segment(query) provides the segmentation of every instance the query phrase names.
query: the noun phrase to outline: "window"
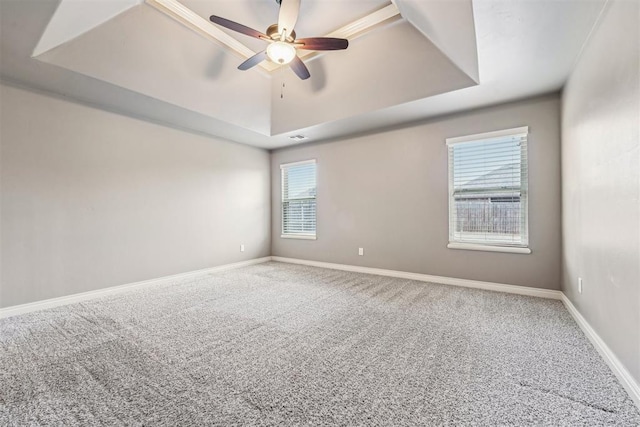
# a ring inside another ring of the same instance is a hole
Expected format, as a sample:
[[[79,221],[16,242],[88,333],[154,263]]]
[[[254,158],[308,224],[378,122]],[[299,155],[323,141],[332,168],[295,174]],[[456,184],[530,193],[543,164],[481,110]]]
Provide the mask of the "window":
[[[316,235],[316,160],[310,160],[286,164],[281,165],[282,211],[282,233],[281,237],[290,238],[315,239]]]
[[[528,246],[527,195],[528,180],[527,157],[527,143],[528,127],[519,128],[463,137],[447,139],[449,165],[449,248],[524,253],[530,253]]]

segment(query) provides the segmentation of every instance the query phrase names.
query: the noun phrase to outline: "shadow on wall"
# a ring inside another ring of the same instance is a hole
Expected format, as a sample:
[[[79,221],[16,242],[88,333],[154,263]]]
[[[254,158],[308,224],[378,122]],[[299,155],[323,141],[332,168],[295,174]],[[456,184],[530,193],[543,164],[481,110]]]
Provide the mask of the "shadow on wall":
[[[223,69],[225,58],[226,55],[224,51],[220,50],[212,54],[209,62],[205,70],[205,74],[207,78],[214,79],[219,78],[221,73]]]
[[[322,91],[326,86],[326,80],[327,76],[326,69],[324,63],[324,58],[317,58],[308,63],[308,67],[312,76],[311,83],[312,92],[316,93]]]

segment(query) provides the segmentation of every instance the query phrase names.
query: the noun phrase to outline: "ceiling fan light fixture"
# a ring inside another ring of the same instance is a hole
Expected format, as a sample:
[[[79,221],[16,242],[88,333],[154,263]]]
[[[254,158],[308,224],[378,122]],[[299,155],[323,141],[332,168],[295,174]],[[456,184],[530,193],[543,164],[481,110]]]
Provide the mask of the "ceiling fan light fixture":
[[[286,42],[281,41],[277,41],[270,44],[267,48],[267,55],[274,63],[283,65],[289,63],[293,60],[296,55],[296,50],[294,46]]]

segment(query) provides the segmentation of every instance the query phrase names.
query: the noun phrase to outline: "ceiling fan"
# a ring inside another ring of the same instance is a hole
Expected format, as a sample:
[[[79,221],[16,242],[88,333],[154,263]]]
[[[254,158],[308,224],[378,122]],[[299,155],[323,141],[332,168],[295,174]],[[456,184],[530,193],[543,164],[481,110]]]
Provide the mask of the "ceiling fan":
[[[309,70],[297,54],[297,49],[322,51],[335,50],[345,50],[348,46],[348,40],[339,38],[319,37],[296,39],[294,28],[299,14],[300,0],[275,0],[281,4],[277,23],[268,27],[265,34],[251,28],[227,19],[213,15],[209,18],[213,23],[246,35],[266,41],[270,44],[265,50],[257,53],[239,65],[238,69],[247,70],[263,61],[268,59],[277,64],[283,65],[288,64],[298,77],[304,80],[310,77]]]

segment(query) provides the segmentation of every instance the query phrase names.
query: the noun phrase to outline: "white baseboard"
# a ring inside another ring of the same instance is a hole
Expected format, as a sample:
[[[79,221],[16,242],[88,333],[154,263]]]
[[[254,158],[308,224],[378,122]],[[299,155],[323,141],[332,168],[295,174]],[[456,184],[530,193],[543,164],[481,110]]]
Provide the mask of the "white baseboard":
[[[197,277],[226,270],[238,268],[251,265],[271,261],[271,256],[253,259],[225,265],[178,274],[127,284],[116,286],[60,297],[23,304],[4,308],[0,308],[0,318],[5,318],[40,310],[69,304],[93,299],[104,296],[125,292],[133,289],[164,284],[183,279]]]
[[[429,275],[417,273],[358,266],[313,261],[275,256],[271,256],[272,260],[280,262],[306,265],[324,268],[362,273],[400,278],[441,284],[488,290],[508,293],[553,299],[559,300],[563,297],[561,291],[496,283]]]
[[[590,341],[616,376],[631,398],[640,409],[640,385],[634,379],[628,371],[607,345],[576,308],[564,293],[562,295],[562,301],[569,312]]]
[[[435,283],[523,295],[561,300],[569,312],[616,376],[635,403],[640,407],[640,386],[610,349],[566,296],[561,291],[470,280],[375,268],[322,262],[274,256],[260,258],[179,274],[92,291],[15,306],[0,309],[0,318],[4,318],[35,311],[64,305],[128,291],[132,289],[163,284],[186,278],[192,278],[226,270],[272,261],[313,266],[317,267],[407,279]]]

